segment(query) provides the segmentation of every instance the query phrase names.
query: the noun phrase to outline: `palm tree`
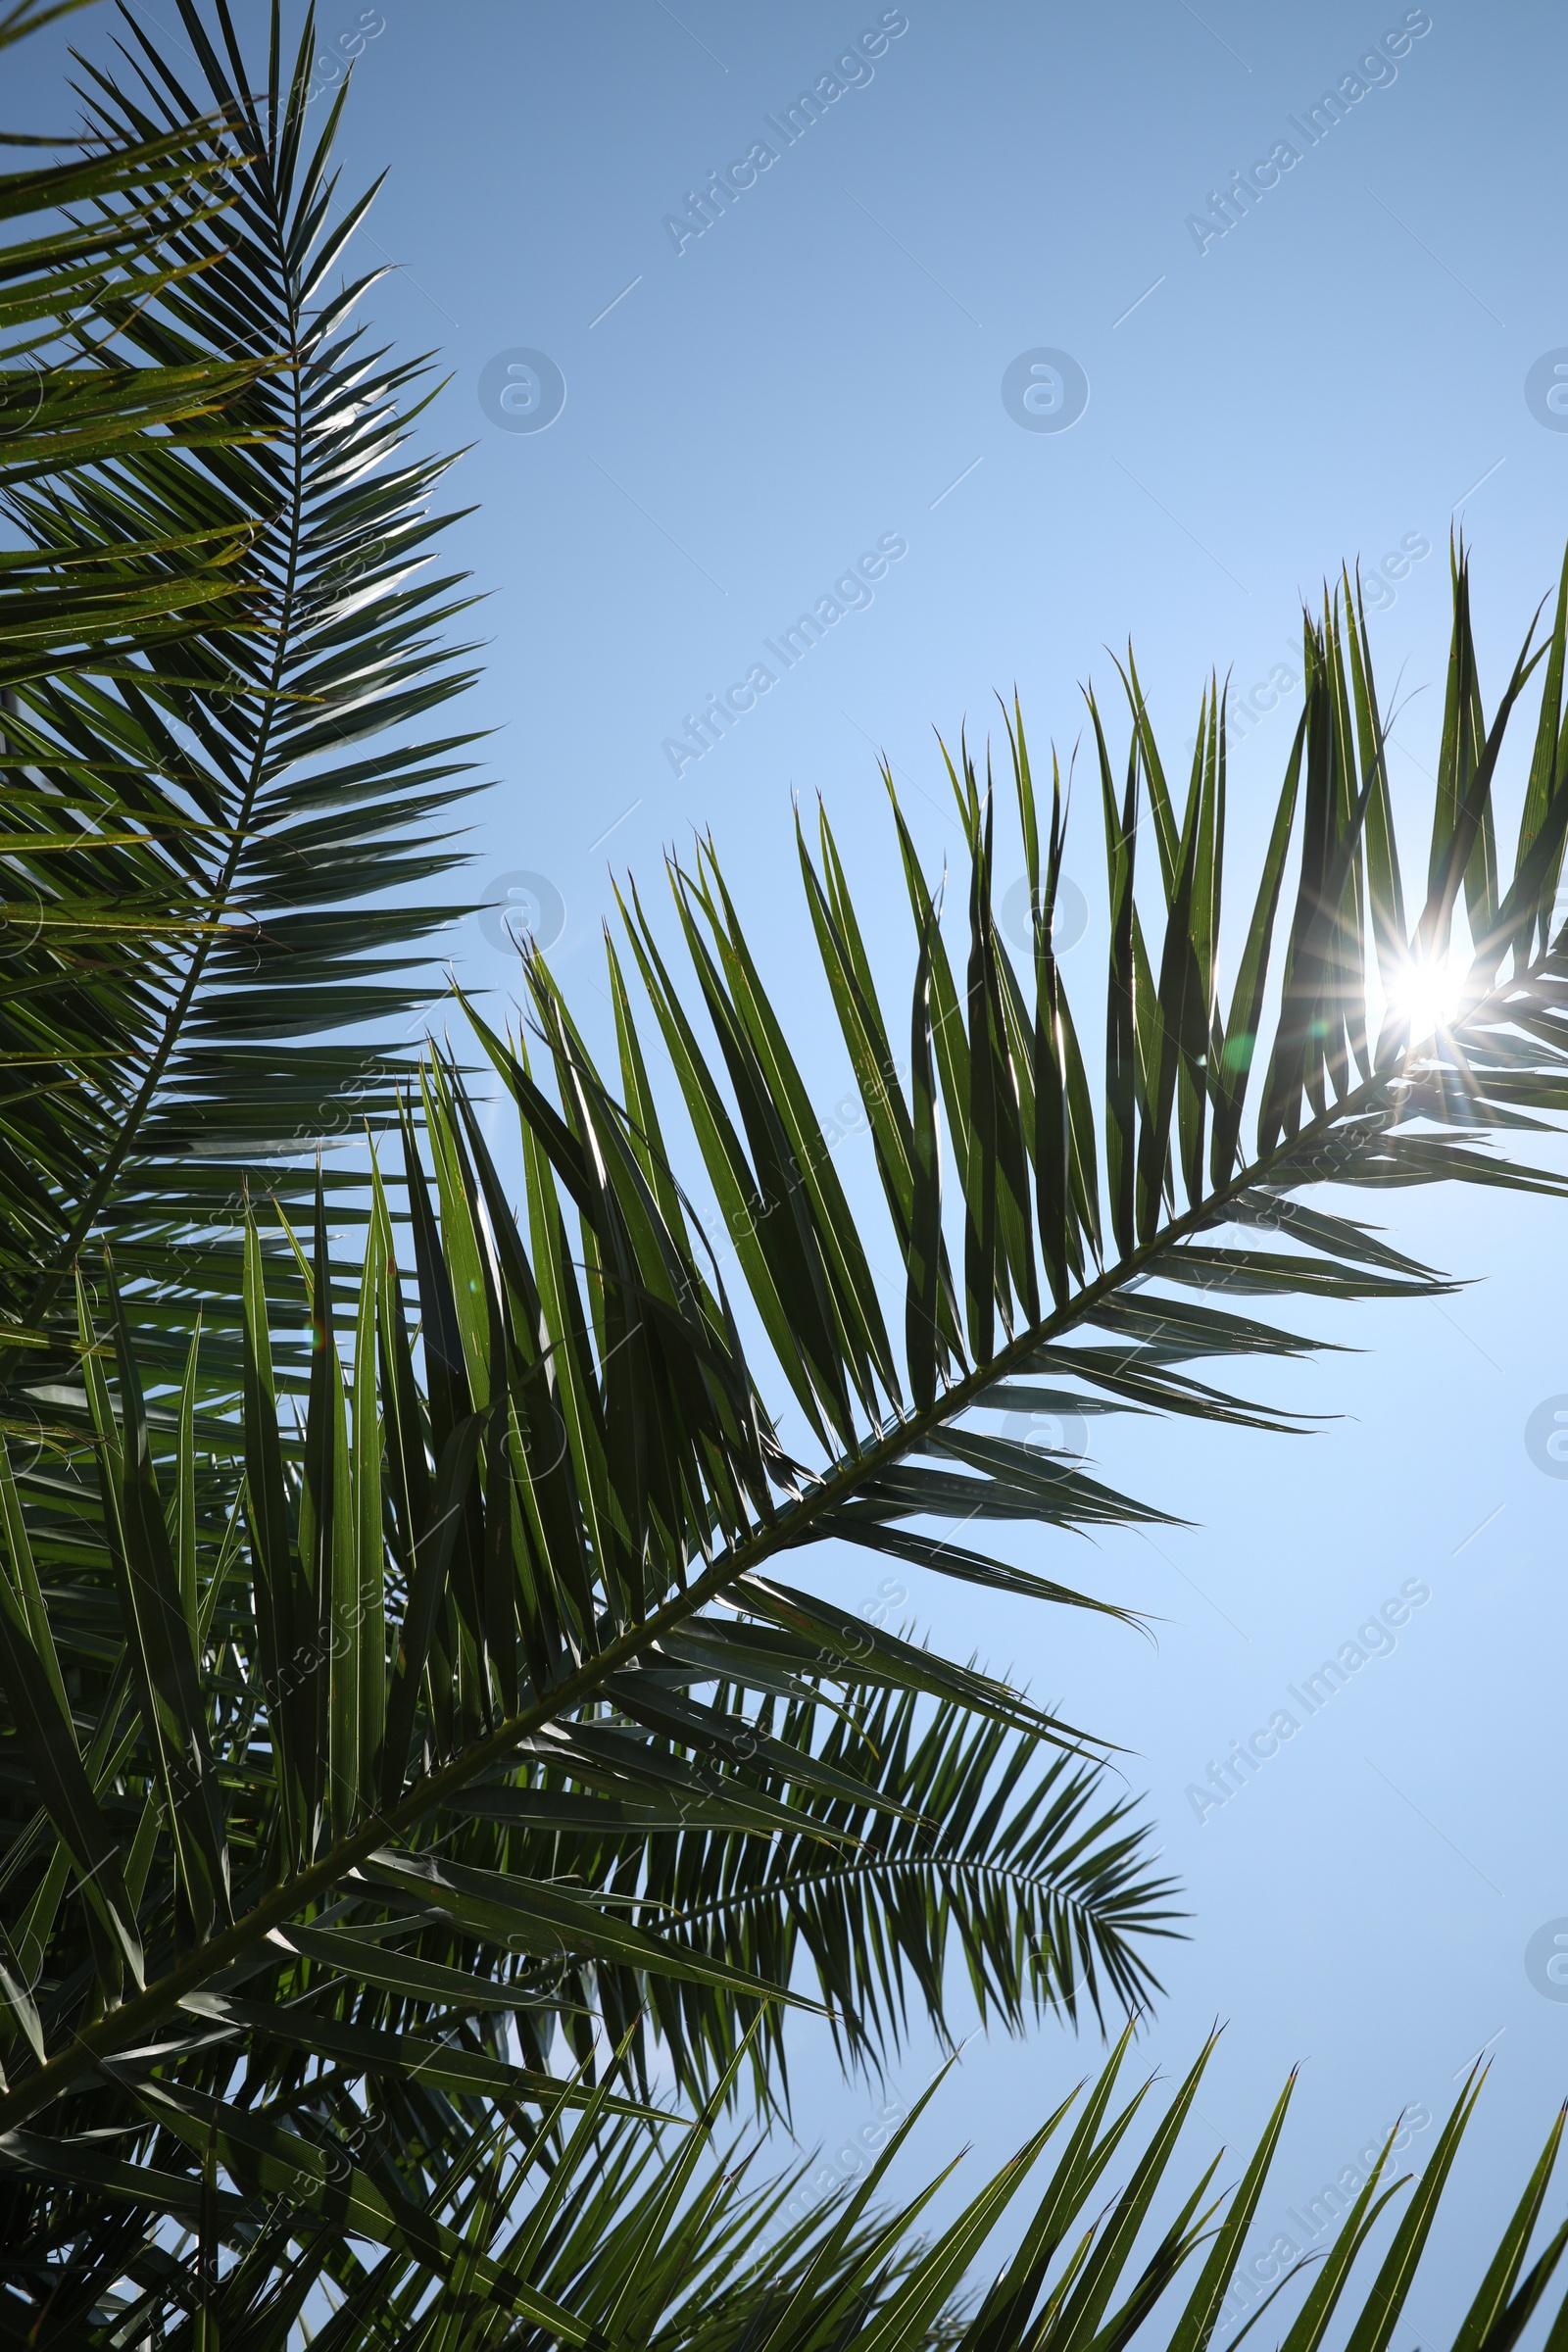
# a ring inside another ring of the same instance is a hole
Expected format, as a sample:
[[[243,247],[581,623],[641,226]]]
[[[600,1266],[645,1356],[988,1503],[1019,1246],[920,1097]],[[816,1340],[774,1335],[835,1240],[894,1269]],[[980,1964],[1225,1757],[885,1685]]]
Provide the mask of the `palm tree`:
[[[808,916],[864,1105],[904,1294],[903,1345],[710,840],[666,870],[688,980],[633,886],[607,953],[616,1069],[603,1073],[542,956],[522,957],[526,1028],[503,1037],[464,999],[473,1039],[516,1111],[526,1198],[514,1215],[460,1068],[363,1033],[420,1003],[422,942],[451,909],[363,901],[452,864],[448,835],[420,837],[472,738],[404,739],[464,682],[443,635],[459,583],[417,579],[439,464],[408,459],[398,401],[418,372],[362,348],[330,272],[368,197],[334,210],[331,135],[304,142],[313,26],[286,72],[277,20],[259,96],[223,2],[179,5],[206,85],[195,97],[133,25],[120,75],[85,82],[94,163],[98,278],[33,331],[47,396],[121,403],[137,365],[202,386],[200,414],[116,415],[115,445],[27,460],[0,483],[35,589],[78,577],[122,595],[111,632],[76,614],[28,654],[6,720],[7,863],[45,911],[0,994],[18,1070],[4,1131],[8,1424],[32,1442],[0,1468],[0,1660],[9,1841],[0,1866],[0,2331],[33,2343],[358,2344],[1119,2345],[1193,2264],[1168,2345],[1199,2352],[1223,2308],[1281,2284],[1241,2267],[1289,2092],[1234,2187],[1164,2190],[1202,2057],[1103,2213],[1092,2201],[1148,2096],[1114,2104],[1118,2052],[929,2246],[912,2204],[873,2208],[902,2128],[854,2196],[817,2215],[716,2132],[748,2082],[763,2116],[787,2102],[785,2011],[824,2011],[851,2066],[897,2047],[910,1993],[944,2030],[954,1967],[986,2017],[1141,2015],[1178,1914],[1093,1740],[1007,1684],[791,1582],[790,1552],[828,1540],[1054,1606],[1107,1606],[950,1535],[985,1519],[1079,1528],[1161,1517],[1065,1459],[974,1429],[978,1409],[1150,1411],[1283,1431],[1293,1418],[1197,1378],[1195,1361],[1307,1352],[1255,1299],[1428,1297],[1446,1281],[1303,1189],[1456,1180],[1559,1192],[1479,1131],[1550,1121],[1565,1096],[1553,899],[1568,826],[1567,564],[1547,643],[1524,650],[1489,722],[1476,671],[1462,549],[1425,897],[1407,920],[1365,617],[1349,577],[1304,624],[1305,694],[1228,1007],[1216,987],[1226,835],[1225,704],[1211,685],[1179,806],[1129,655],[1125,756],[1090,699],[1112,919],[1103,1039],[1081,1043],[1052,944],[1067,816],[1059,774],[1038,796],[1020,709],[1004,713],[1006,768],[1030,880],[1033,956],[1017,971],[991,915],[999,792],[962,749],[949,766],[971,869],[961,991],[932,888],[887,779],[912,928],[907,1089],[826,814],[797,844]],[[1527,2268],[1554,2134],[1455,2343],[1499,2352],[1544,2296],[1564,2236]],[[1388,2344],[1471,2110],[1458,2103],[1354,2322],[1357,2352]],[[1520,835],[1506,885],[1495,853],[1492,779],[1514,706],[1539,666],[1541,703]],[[1392,2184],[1385,2149],[1285,2341],[1317,2344]],[[978,2303],[961,2295],[990,2231],[1054,2138],[1063,2149],[1021,2246]],[[1468,934],[1451,1019],[1414,1018],[1453,946],[1460,888]],[[369,1148],[331,1175],[308,1165],[354,1097]],[[787,1386],[808,1433],[790,1452],[762,1399]],[[365,1248],[333,1258],[327,1209]],[[653,2101],[656,2043],[680,2096]]]

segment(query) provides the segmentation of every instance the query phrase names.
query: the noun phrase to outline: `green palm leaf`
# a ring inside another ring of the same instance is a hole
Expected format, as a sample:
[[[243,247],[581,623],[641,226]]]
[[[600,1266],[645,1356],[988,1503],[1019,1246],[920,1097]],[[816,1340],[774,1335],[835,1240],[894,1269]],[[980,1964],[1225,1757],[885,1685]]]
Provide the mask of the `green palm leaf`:
[[[299,1195],[298,1156],[321,1140],[389,1123],[407,1049],[396,1030],[429,994],[427,940],[458,910],[410,893],[457,861],[447,809],[465,795],[465,736],[420,740],[419,725],[466,677],[443,626],[465,604],[457,575],[430,576],[434,493],[448,461],[416,457],[407,446],[425,369],[379,355],[350,316],[380,271],[340,282],[340,257],[370,197],[340,206],[330,160],[342,100],[305,140],[311,24],[292,74],[274,43],[265,93],[256,96],[224,9],[212,35],[195,6],[181,20],[201,71],[192,90],[128,19],[120,81],[88,72],[86,160],[29,176],[12,206],[66,205],[69,226],[8,256],[19,318],[34,337],[74,330],[74,364],[46,372],[49,401],[0,480],[0,503],[27,551],[0,574],[0,684],[6,685],[5,830],[17,951],[5,964],[0,1009],[10,1080],[1,1125],[0,1324],[53,1343],[46,1357],[0,1348],[0,1370],[23,1410],[71,1375],[73,1266],[112,1245],[148,1380],[179,1380],[199,1300],[211,1340],[202,1359],[203,1401],[238,1393],[239,1216],[246,1192]]]
[[[571,1763],[485,1785],[458,1803],[458,1813],[505,1828],[511,1866],[573,1884],[627,1890],[635,1916],[662,1940],[776,1985],[813,1980],[847,2063],[878,2062],[901,2046],[911,2000],[945,2037],[949,1943],[980,2016],[1015,2031],[1052,2008],[1075,2018],[1081,1999],[1100,2020],[1107,2000],[1133,2014],[1159,1991],[1143,1939],[1171,1934],[1170,1883],[1152,1878],[1129,1805],[1107,1799],[1096,1776],[1058,1756],[1041,1770],[1035,1743],[949,1704],[930,1711],[909,1695],[854,1695],[832,1713],[782,1660],[776,1674],[785,1704],[747,1705],[742,1691],[719,1684],[712,1711],[744,1727],[745,1769],[717,1746],[679,1751],[625,1724],[579,1726]],[[686,1977],[651,1978],[600,1968],[554,1974],[583,2004],[574,2034],[582,2062],[591,2064],[590,2004],[641,2064],[645,2035],[656,2032],[669,2050],[680,2084],[700,2099],[733,2061],[745,2021],[724,1988]],[[778,2013],[762,2012],[756,2048],[760,2096],[788,2082]],[[737,1673],[735,1657],[680,1644],[687,1665]],[[810,1761],[809,1778],[790,1781],[790,1750]],[[761,1771],[782,1786],[782,1802],[757,1784]],[[764,1628],[749,1636],[769,1661]]]

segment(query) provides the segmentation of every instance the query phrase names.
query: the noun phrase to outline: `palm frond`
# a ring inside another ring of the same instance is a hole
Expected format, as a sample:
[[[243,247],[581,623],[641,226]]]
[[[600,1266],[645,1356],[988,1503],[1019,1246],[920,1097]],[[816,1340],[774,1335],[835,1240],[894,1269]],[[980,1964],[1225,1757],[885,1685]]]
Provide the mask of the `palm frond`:
[[[169,2140],[204,2144],[213,2155],[204,2210],[190,2207],[187,2230],[239,2250],[199,2286],[188,2270],[139,2251],[100,2218],[98,2274],[70,2314],[78,2343],[232,2341],[280,2349],[309,2301],[326,2352],[644,2347],[654,2352],[1061,2352],[1145,2343],[1168,2352],[1204,2352],[1224,2328],[1239,2342],[1265,2317],[1284,2352],[1316,2352],[1330,2328],[1358,2352],[1387,2352],[1419,2278],[1483,2082],[1471,2072],[1419,2178],[1396,2174],[1393,2128],[1323,2248],[1275,2234],[1264,2252],[1256,2221],[1288,2121],[1293,2077],[1232,2180],[1223,2151],[1200,2170],[1184,2144],[1212,2039],[1162,2107],[1150,2081],[1121,2090],[1126,2035],[1095,2078],[1068,2094],[938,2233],[924,2220],[953,2164],[902,2201],[887,2201],[889,2169],[940,2116],[940,2077],[902,2118],[867,2132],[864,2170],[849,2181],[810,2159],[770,2180],[755,2144],[712,2145],[718,2096],[691,2128],[616,2115],[603,2087],[569,2115],[546,2103],[471,2132],[447,2162],[401,2098],[360,2107],[325,2078],[283,2130],[259,2131],[236,2111],[171,2113]],[[1565,2115],[1559,2114],[1451,2339],[1451,2352],[1505,2352],[1532,2319],[1568,2326],[1560,2277],[1568,2221],[1541,2238]],[[155,2205],[160,2183],[100,2156],[92,2168],[106,2211]],[[985,2283],[990,2244],[1022,2196],[1031,2204],[1012,2251]],[[7,2281],[8,2320],[23,2324],[33,2267],[24,2263]],[[21,2163],[26,2135],[0,2141],[0,2166]]]
[[[637,1656],[540,1740],[495,1742],[497,1677],[525,1689],[517,1612],[534,1528],[561,1525],[562,1420],[507,1353],[464,1359],[466,1317],[507,1338],[450,1198],[436,1229],[410,1127],[405,1138],[426,1384],[416,1384],[390,1217],[378,1187],[348,1387],[338,1350],[323,1190],[302,1271],[315,1330],[303,1443],[282,1447],[266,1258],[254,1224],[247,1243],[243,1514],[211,1524],[197,1507],[193,1368],[179,1419],[174,1492],[164,1491],[124,1303],[100,1333],[84,1282],[77,1300],[106,1558],[58,1535],[46,1595],[20,1489],[1,1463],[0,1671],[26,1817],[0,1866],[0,1913],[8,1929],[0,2143],[27,2151],[0,2197],[0,2229],[20,2243],[68,2246],[67,2283],[93,2272],[102,2203],[132,2180],[176,2222],[199,2209],[214,2145],[226,2168],[246,2149],[298,2188],[297,2116],[322,2086],[408,2103],[408,2146],[452,2153],[474,2127],[475,2102],[566,2098],[549,2073],[558,2023],[594,2074],[607,2026],[617,2038],[613,2070],[646,2074],[649,2035],[662,2035],[691,2090],[730,2083],[750,2044],[763,2099],[782,2082],[782,2041],[759,2004],[825,2006],[848,2053],[870,2059],[899,2039],[910,1978],[939,2016],[954,1964],[1010,2027],[1043,2008],[1139,2006],[1155,1986],[1144,1945],[1168,1931],[1170,1887],[1146,1867],[1143,1836],[1090,1769],[1039,1764],[1040,1742],[1069,1736],[1017,1690],[868,1625],[834,1657],[773,1619],[705,1617]],[[455,1183],[464,1169],[450,1078],[437,1072],[428,1107],[438,1166]],[[385,2182],[353,2209],[378,2243],[406,2230]],[[819,2001],[794,1983],[798,1955],[816,1972]],[[466,1769],[485,1741],[499,1770]]]
[[[92,4],[92,0],[15,0],[0,19],[0,47],[10,46],[60,18]],[[20,134],[9,134],[13,140]]]
[[[1081,2000],[1102,2023],[1107,2001],[1134,2015],[1160,1990],[1144,1946],[1171,1933],[1173,1883],[1152,1877],[1130,1804],[1107,1796],[1101,1776],[1058,1754],[1042,1767],[1038,1742],[952,1705],[922,1707],[911,1694],[855,1693],[831,1708],[781,1663],[782,1704],[718,1685],[711,1711],[736,1723],[747,1769],[719,1747],[681,1748],[685,1717],[667,1690],[662,1704],[674,1739],[657,1740],[644,1723],[602,1716],[577,1727],[571,1762],[534,1765],[473,1789],[453,1810],[505,1832],[504,1866],[529,1878],[602,1889],[659,1938],[768,1984],[814,1984],[847,2065],[880,2064],[903,2045],[911,1995],[921,2016],[946,2038],[950,1946],[980,2017],[1016,2032],[1053,2009],[1075,2021]],[[582,2064],[593,2065],[592,2015],[642,2068],[652,2034],[665,2045],[681,2088],[700,2103],[732,2062],[749,2024],[726,1985],[690,1977],[653,1976],[600,1964],[539,1973],[581,2005],[566,2027]],[[781,2016],[765,2008],[752,2028],[759,2098],[778,2097],[788,2081]],[[683,1643],[688,1668],[703,1668],[701,1647]],[[803,1758],[805,1778],[791,1778],[790,1751]]]
[[[460,908],[417,896],[460,859],[451,810],[466,794],[466,735],[420,739],[420,725],[469,675],[445,626],[466,602],[459,575],[429,568],[445,516],[431,504],[450,460],[414,455],[410,428],[429,396],[424,363],[391,363],[351,317],[381,271],[345,278],[340,262],[371,196],[341,204],[330,161],[343,99],[306,140],[312,26],[291,74],[274,15],[269,78],[258,96],[222,4],[213,29],[194,4],[180,18],[200,72],[190,89],[127,15],[119,77],[86,70],[87,161],[36,174],[30,201],[63,205],[82,256],[69,283],[90,315],[71,367],[47,377],[61,427],[0,479],[0,505],[24,545],[15,585],[29,618],[7,629],[4,820],[17,948],[4,965],[5,1197],[0,1212],[1,1368],[24,1412],[51,1391],[57,1421],[74,1385],[74,1267],[112,1248],[149,1381],[179,1385],[198,1304],[207,1329],[203,1404],[238,1396],[241,1211],[246,1194],[308,1198],[314,1147],[392,1120],[410,1015],[430,997],[430,939]],[[18,303],[58,333],[63,293],[20,274]],[[66,655],[51,597],[73,615],[80,659]],[[192,185],[171,194],[173,158]],[[205,604],[192,624],[195,561]]]
[[[0,500],[24,486],[56,486],[153,441],[172,451],[233,440],[242,429],[227,416],[232,401],[268,365],[267,356],[210,350],[172,368],[118,345],[105,318],[107,306],[148,304],[189,272],[172,247],[181,228],[222,236],[229,166],[219,145],[221,118],[185,115],[147,135],[124,127],[60,136],[0,132],[0,146],[48,148],[64,158],[0,174],[0,218],[11,231],[0,262]],[[193,614],[214,606],[232,627],[244,622],[232,573],[239,538],[206,517],[182,533],[79,552],[24,543],[0,555],[0,694],[10,709],[15,688],[30,679],[99,669],[150,643],[190,634]],[[73,9],[23,2],[0,20],[0,43],[10,45]]]

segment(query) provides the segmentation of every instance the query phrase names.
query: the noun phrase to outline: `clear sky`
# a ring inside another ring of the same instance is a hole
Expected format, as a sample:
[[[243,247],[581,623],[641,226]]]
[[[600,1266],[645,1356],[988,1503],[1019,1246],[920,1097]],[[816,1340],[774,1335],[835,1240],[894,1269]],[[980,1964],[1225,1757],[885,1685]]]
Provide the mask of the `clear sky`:
[[[1441,711],[1450,523],[1469,533],[1489,709],[1568,533],[1568,438],[1548,398],[1568,338],[1561,260],[1565,16],[1546,2],[1107,0],[1062,5],[701,0],[325,2],[322,47],[359,50],[343,147],[347,187],[391,167],[368,232],[395,271],[372,299],[377,324],[452,371],[427,432],[473,448],[453,478],[490,651],[475,710],[493,724],[496,789],[474,819],[478,876],[540,907],[590,1027],[611,864],[653,876],[662,846],[710,826],[829,1115],[850,1071],[804,968],[789,795],[825,795],[883,967],[906,986],[908,928],[874,755],[885,746],[929,858],[959,852],[930,729],[982,737],[1016,681],[1034,736],[1073,745],[1085,679],[1114,685],[1108,649],[1133,639],[1163,741],[1180,750],[1211,665],[1251,699],[1232,775],[1241,861],[1271,806],[1293,722],[1272,706],[1297,667],[1299,605],[1346,557],[1376,568],[1378,671],[1411,696],[1394,778],[1418,844]],[[1526,1422],[1568,1384],[1561,1208],[1438,1193],[1378,1203],[1396,1241],[1477,1282],[1455,1299],[1299,1320],[1362,1351],[1268,1380],[1269,1395],[1335,1418],[1306,1440],[1100,1423],[1103,1466],[1194,1525],[1142,1539],[1041,1539],[1031,1554],[1158,1617],[1157,1643],[911,1583],[910,1611],[944,1642],[1017,1671],[1129,1750],[1196,1916],[1148,2046],[1173,2071],[1216,2016],[1232,2021],[1201,2110],[1231,2145],[1257,2129],[1290,2064],[1305,2062],[1296,2120],[1264,2207],[1278,2227],[1407,2102],[1446,2108],[1464,2061],[1494,2035],[1498,2062],[1416,2327],[1437,2332],[1568,2084],[1568,2011],[1526,1976],[1532,1934],[1568,1912],[1563,1715],[1565,1483],[1531,1460]],[[965,2186],[1023,2136],[1093,2054],[1046,2029],[1024,2045],[972,2044],[919,2143],[933,2165],[971,2138]],[[1431,1595],[1236,1799],[1200,1819],[1185,1790],[1413,1581]],[[796,2074],[799,2134],[831,2142],[874,2111],[806,2034]],[[1089,910],[1068,982],[1087,1008],[1102,986],[1102,876],[1087,794],[1068,860]],[[23,68],[39,114],[67,37],[101,51],[111,21],[101,13],[33,47]],[[505,988],[508,969],[474,923],[452,946],[471,981]],[[838,1588],[855,1604],[880,1580],[846,1554]],[[894,2080],[910,2096],[931,2063],[919,2036]],[[821,624],[808,651],[781,638],[806,612]],[[732,688],[726,726],[693,727]]]

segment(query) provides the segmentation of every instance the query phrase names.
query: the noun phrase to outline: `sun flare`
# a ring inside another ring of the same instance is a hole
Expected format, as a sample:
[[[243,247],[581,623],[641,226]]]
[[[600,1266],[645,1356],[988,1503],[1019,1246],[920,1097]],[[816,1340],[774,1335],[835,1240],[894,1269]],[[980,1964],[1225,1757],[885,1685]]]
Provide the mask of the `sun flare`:
[[[1463,990],[1463,972],[1452,958],[1441,957],[1432,960],[1410,960],[1391,994],[1390,1010],[1395,1015],[1409,1022],[1412,1043],[1433,1036],[1449,1025],[1457,1014]]]

